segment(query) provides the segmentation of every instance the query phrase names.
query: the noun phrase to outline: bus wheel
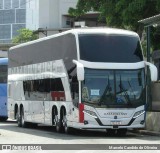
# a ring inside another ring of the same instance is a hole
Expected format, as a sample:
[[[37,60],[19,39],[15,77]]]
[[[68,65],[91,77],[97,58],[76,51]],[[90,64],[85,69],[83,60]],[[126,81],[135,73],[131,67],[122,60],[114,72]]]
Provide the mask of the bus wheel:
[[[21,112],[21,116],[20,114],[21,118],[21,124],[23,128],[27,127],[28,126],[27,122],[24,121],[24,109],[22,107]]]
[[[117,135],[120,136],[125,136],[127,132],[127,129],[117,129]]]
[[[58,121],[58,114],[56,108],[53,108],[52,115],[52,125],[56,125],[56,124]]]
[[[58,132],[62,132],[63,127],[62,122],[61,116],[59,120],[58,118],[58,114],[56,114],[55,117],[54,122],[55,120],[56,130]]]
[[[18,120],[18,115],[19,117],[18,110],[15,114],[15,118],[17,122]]]
[[[65,111],[63,113],[63,121],[62,119],[63,126],[65,133],[69,134],[71,132],[71,128],[67,126],[67,119]]]
[[[58,132],[62,132],[62,124],[61,120],[58,120],[58,116],[57,115],[56,128],[57,133]]]
[[[19,127],[22,127],[22,120],[21,113],[19,113],[21,114],[17,113],[17,122]]]

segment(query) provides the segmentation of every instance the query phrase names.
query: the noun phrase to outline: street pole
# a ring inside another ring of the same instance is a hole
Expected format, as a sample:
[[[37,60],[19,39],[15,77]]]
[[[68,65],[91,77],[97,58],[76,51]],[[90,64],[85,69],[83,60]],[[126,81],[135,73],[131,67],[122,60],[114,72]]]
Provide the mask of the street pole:
[[[147,61],[150,62],[150,26],[145,27],[147,28]]]

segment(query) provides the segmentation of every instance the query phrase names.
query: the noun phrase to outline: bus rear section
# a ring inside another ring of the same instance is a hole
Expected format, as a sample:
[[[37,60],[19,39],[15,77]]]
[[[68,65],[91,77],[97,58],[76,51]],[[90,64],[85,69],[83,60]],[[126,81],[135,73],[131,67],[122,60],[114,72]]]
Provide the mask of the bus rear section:
[[[7,103],[7,77],[8,73],[7,75],[8,67],[8,59],[6,58],[1,58],[0,61],[0,120],[2,121],[6,121],[8,118]]]

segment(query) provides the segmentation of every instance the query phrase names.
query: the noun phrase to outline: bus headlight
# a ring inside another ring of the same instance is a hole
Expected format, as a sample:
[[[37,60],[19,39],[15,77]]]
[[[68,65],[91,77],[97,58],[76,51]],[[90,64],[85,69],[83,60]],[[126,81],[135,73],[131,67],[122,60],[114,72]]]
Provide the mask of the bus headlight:
[[[140,116],[146,112],[143,110],[140,111],[138,111],[134,114],[133,118],[136,118]]]
[[[97,118],[97,116],[95,112],[88,110],[84,110],[83,112],[89,115],[94,118]]]

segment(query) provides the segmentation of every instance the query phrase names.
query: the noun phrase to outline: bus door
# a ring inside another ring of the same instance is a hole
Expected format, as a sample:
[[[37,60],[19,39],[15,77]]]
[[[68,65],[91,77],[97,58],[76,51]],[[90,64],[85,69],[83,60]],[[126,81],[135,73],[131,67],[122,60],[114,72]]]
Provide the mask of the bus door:
[[[72,77],[71,86],[72,101],[72,108],[71,113],[72,111],[71,120],[74,122],[78,122],[79,120],[79,83],[77,79],[77,76],[76,75]]]

